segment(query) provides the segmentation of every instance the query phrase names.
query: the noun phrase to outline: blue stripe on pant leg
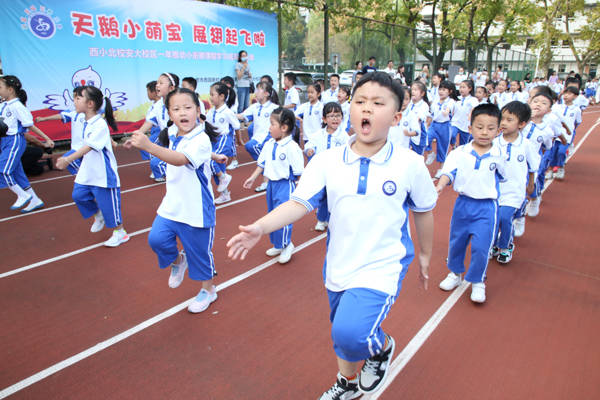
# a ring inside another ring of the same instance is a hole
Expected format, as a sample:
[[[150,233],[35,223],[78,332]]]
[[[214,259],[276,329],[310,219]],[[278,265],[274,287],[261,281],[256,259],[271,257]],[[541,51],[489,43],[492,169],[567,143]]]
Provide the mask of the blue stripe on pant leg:
[[[177,246],[176,234],[174,224],[175,222],[157,215],[154,220],[151,230],[148,237],[148,243],[157,256],[160,269],[170,266],[177,258],[179,252]]]
[[[488,258],[494,242],[497,225],[498,210],[496,200],[488,199],[481,200],[471,199],[469,205],[471,217],[470,229],[471,239],[471,258],[469,268],[465,276],[465,280],[472,283],[479,283],[485,280],[488,263]]]
[[[94,197],[93,191],[93,187],[91,186],[75,183],[73,189],[72,194],[72,198],[79,210],[84,219],[86,219],[92,216],[97,213],[99,209]]]
[[[436,145],[436,161],[444,164],[446,157],[448,151],[449,143],[450,132],[449,128],[450,124],[448,121],[443,123],[438,123],[435,129]]]
[[[285,202],[288,201],[293,190],[293,182],[286,179],[275,181],[268,180],[267,188],[267,204],[269,212]],[[291,242],[292,230],[292,224],[283,227],[269,234],[270,241],[276,249],[281,249],[287,246]]]
[[[498,225],[499,229],[499,234],[496,241],[496,246],[500,249],[508,249],[513,239],[513,221],[518,210],[515,208],[508,206],[500,206],[498,214],[499,214]]]

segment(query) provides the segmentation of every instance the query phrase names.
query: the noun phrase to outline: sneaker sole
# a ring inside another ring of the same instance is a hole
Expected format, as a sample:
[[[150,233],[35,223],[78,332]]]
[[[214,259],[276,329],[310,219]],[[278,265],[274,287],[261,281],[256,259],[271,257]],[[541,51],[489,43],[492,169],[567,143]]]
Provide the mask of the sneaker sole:
[[[194,314],[203,312],[204,311],[214,302],[219,298],[217,297],[219,296],[215,295],[215,298],[209,302],[207,306],[204,308],[200,310],[196,311],[191,310],[190,308],[191,304],[190,305],[187,309],[188,311],[189,312]]]
[[[19,206],[12,206],[11,205],[10,210],[17,210],[27,206],[30,202],[31,201],[33,196],[29,196],[31,197],[21,205]]]
[[[131,237],[127,236],[126,237],[119,241],[119,243],[114,245],[105,243],[104,244],[105,247],[109,247],[113,248],[117,247],[121,244],[125,243],[131,239],[129,238]]]
[[[375,392],[382,387],[387,379],[388,373],[389,372],[393,357],[395,349],[395,340],[390,336],[388,336],[391,341],[392,339],[392,348],[389,355],[388,367],[387,367],[381,380],[375,387],[369,390],[365,390],[361,385],[360,381],[360,377],[358,386],[360,391],[365,394],[370,394]]]
[[[44,207],[46,205],[43,202],[42,203],[29,210],[22,209],[21,212],[22,213],[27,214],[25,213],[29,213]]]

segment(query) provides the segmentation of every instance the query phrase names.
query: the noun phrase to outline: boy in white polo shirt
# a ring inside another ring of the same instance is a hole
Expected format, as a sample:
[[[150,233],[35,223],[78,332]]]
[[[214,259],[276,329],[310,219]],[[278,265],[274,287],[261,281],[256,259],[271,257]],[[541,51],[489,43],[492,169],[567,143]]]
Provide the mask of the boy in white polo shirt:
[[[395,345],[394,340],[383,332],[380,326],[400,291],[401,283],[414,256],[414,249],[408,226],[408,210],[412,208],[420,247],[421,278],[426,282],[432,246],[433,226],[432,210],[437,200],[436,193],[422,158],[408,150],[394,146],[387,138],[389,128],[400,123],[403,94],[402,87],[383,71],[366,74],[354,89],[351,106],[351,122],[356,132],[347,145],[326,150],[316,155],[307,166],[291,199],[251,225],[240,227],[241,232],[228,242],[230,258],[244,257],[263,235],[298,220],[318,205],[326,194],[330,213],[329,235],[324,274],[331,310],[333,348],[337,356],[339,371],[336,382],[320,399],[351,399],[377,390],[384,382]],[[357,373],[363,359],[364,364],[358,378]]]
[[[483,104],[474,108],[471,114],[471,124],[469,131],[473,137],[472,141],[453,150],[448,156],[442,170],[442,175],[436,187],[439,193],[450,183],[454,183],[454,190],[460,194],[455,203],[451,220],[448,259],[447,263],[450,273],[439,285],[442,290],[449,291],[457,287],[461,282],[461,275],[465,270],[464,262],[467,248],[471,241],[471,259],[469,269],[464,279],[472,283],[471,301],[479,303],[485,302],[485,280],[489,254],[492,248],[496,230],[498,205],[498,180],[504,180],[504,161],[499,147],[493,144],[493,140],[498,134],[501,115],[497,106],[492,104]]]

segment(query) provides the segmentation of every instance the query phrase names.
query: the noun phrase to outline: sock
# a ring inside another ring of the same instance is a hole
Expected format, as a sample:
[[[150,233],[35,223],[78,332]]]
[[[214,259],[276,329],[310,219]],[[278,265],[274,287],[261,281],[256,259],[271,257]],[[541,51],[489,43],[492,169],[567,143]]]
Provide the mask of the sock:
[[[39,199],[35,192],[34,192],[33,188],[30,187],[25,191],[27,194],[32,196],[32,200],[39,200]]]
[[[15,193],[19,198],[25,198],[29,197],[26,191],[25,191],[18,185],[11,185],[13,186],[9,186],[9,189]]]
[[[359,375],[355,373],[355,374],[349,377],[348,376],[344,376],[344,375],[340,373],[345,378],[350,382],[352,382],[356,380],[357,380],[358,376]]]

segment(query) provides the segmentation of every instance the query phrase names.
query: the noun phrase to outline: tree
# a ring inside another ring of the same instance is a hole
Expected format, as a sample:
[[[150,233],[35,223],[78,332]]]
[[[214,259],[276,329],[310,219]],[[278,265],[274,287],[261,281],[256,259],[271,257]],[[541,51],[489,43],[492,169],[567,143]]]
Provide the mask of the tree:
[[[538,69],[547,73],[553,58],[552,47],[552,43],[559,40],[560,33],[554,23],[556,19],[560,15],[560,1],[540,0],[539,10],[542,12],[542,28],[540,33],[536,37],[536,41],[540,50],[538,64],[539,64]]]
[[[567,41],[572,52],[576,60],[579,73],[584,74],[586,66],[600,58],[600,6],[597,4],[592,5],[590,11],[586,10],[586,5],[584,0],[564,0],[559,3],[565,30],[565,32],[562,36],[562,40]],[[581,28],[573,28],[570,19],[576,16],[579,19]],[[577,39],[588,43],[584,48],[577,48],[575,42]]]

